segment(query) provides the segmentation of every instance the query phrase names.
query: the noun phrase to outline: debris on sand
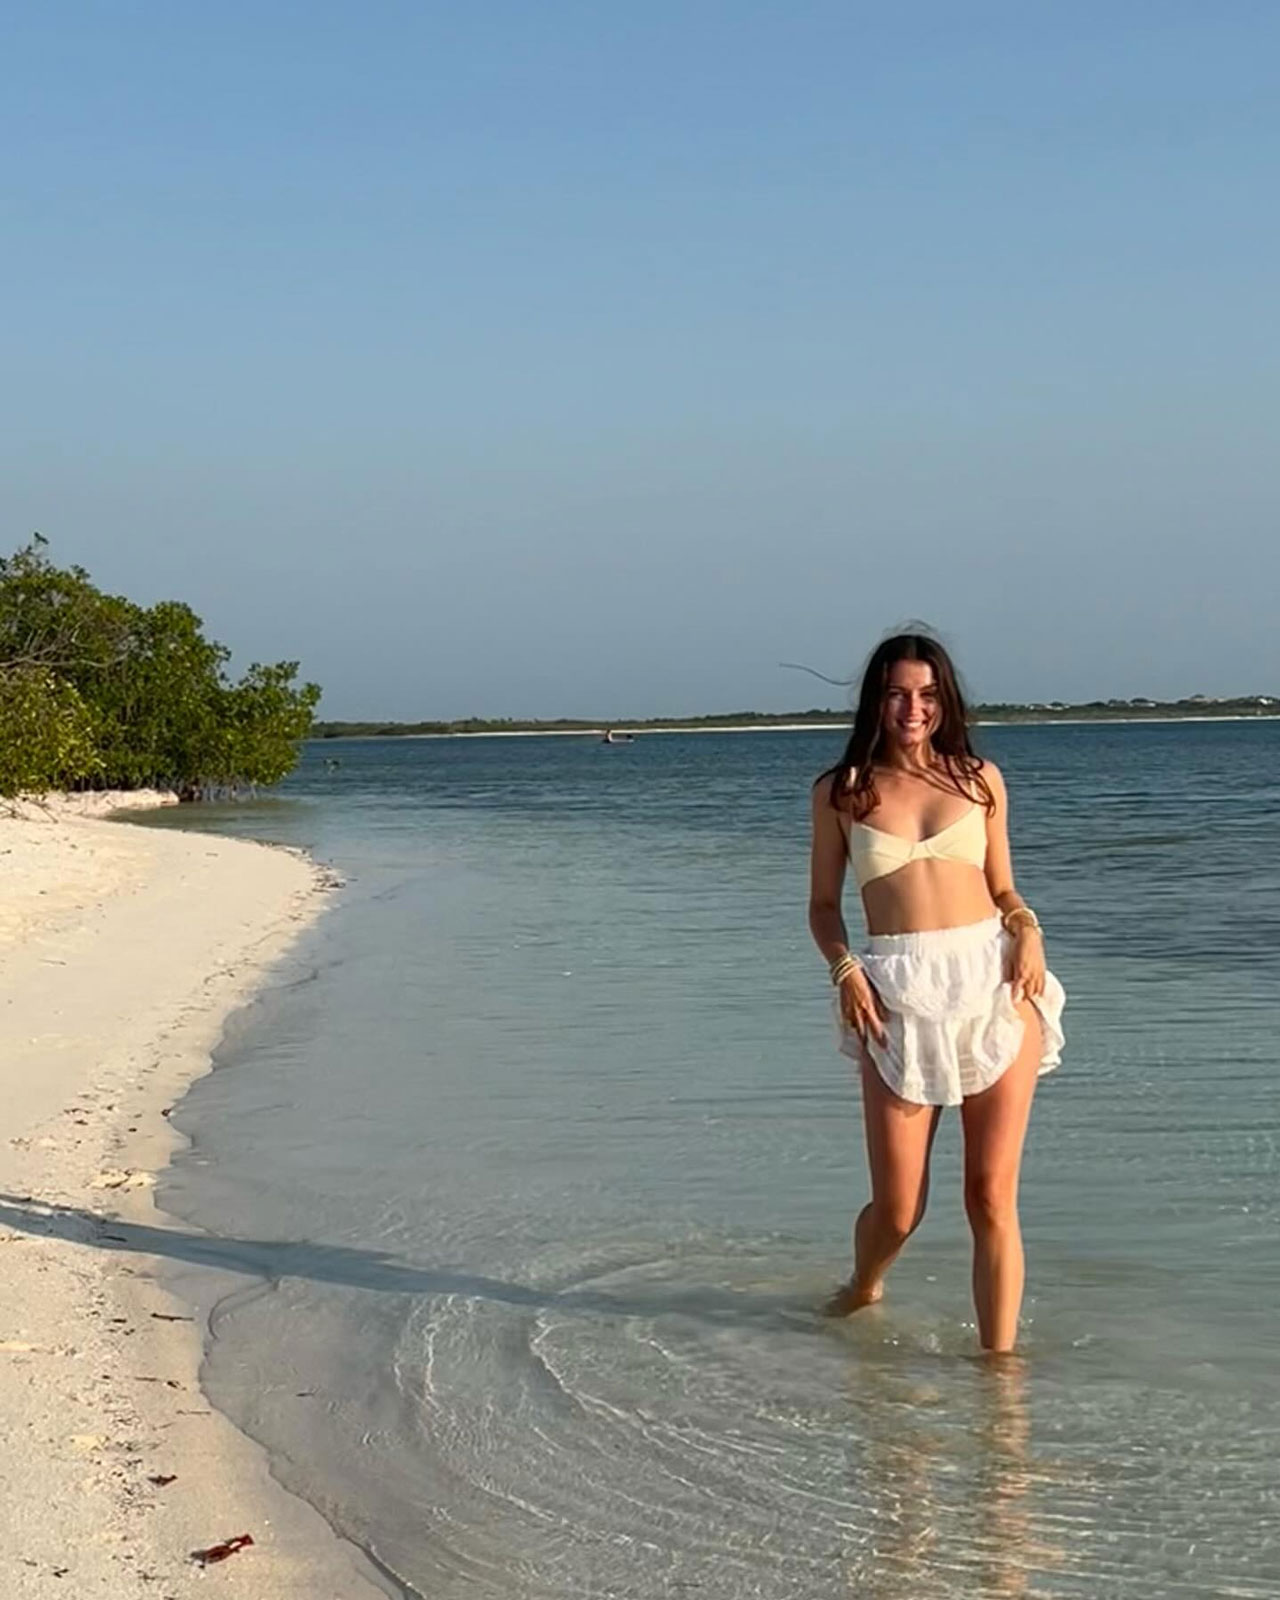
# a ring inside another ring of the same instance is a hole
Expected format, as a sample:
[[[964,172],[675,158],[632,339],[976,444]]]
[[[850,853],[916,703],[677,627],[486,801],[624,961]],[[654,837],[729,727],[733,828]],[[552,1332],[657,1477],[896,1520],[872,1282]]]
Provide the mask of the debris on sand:
[[[241,1550],[255,1544],[251,1534],[245,1533],[204,1549],[191,1552],[191,1559],[198,1565],[203,1567],[220,1562]]]

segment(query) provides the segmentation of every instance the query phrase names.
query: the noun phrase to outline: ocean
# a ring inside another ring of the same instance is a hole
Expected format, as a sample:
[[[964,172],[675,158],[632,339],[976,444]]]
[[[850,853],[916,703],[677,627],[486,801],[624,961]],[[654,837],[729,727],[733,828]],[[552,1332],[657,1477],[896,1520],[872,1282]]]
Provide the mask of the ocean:
[[[154,818],[308,848],[347,881],[259,999],[231,1021],[214,1065],[172,1114],[191,1144],[162,1178],[159,1203],[237,1277],[218,1280],[204,1381],[212,1401],[267,1448],[276,1474],[423,1600],[570,1600],[1085,1597],[1280,1595],[1280,1382],[1275,1343],[1280,1294],[1280,721],[982,728],[978,741],[1009,779],[1018,886],[1040,913],[1068,1000],[1064,1065],[1039,1084],[1023,1172],[1028,1288],[1021,1358],[993,1364],[976,1357],[956,1117],[943,1117],[928,1218],[893,1272],[883,1306],[833,1324],[817,1308],[849,1267],[850,1224],[866,1193],[858,1097],[849,1062],[835,1052],[825,968],[806,931],[808,785],[844,743],[838,731],[649,736],[614,748],[576,737],[314,742],[294,776],[269,798]]]

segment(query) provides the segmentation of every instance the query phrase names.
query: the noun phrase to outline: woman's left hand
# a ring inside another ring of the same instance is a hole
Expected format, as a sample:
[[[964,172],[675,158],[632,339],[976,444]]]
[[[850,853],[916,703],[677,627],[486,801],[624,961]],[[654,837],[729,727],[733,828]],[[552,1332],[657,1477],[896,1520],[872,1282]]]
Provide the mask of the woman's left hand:
[[[1010,980],[1013,1000],[1017,1003],[1024,999],[1031,1000],[1043,994],[1045,989],[1046,967],[1043,941],[1038,929],[1025,925],[1015,933],[1012,952]]]

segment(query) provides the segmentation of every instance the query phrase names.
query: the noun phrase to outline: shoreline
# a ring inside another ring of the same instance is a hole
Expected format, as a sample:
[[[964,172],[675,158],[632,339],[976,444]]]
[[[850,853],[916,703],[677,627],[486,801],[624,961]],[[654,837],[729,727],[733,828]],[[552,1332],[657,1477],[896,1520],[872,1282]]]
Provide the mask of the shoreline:
[[[399,1594],[366,1555],[272,1477],[267,1453],[209,1404],[200,1386],[205,1327],[171,1288],[162,1235],[181,1226],[153,1203],[155,1178],[183,1142],[166,1118],[174,1102],[206,1071],[229,1015],[253,999],[296,937],[320,915],[330,880],[309,857],[264,845],[180,830],[134,827],[106,815],[164,797],[96,796],[25,804],[0,813],[0,864],[7,890],[0,908],[0,1002],[7,1124],[0,1148],[0,1241],[7,1291],[0,1321],[1,1591],[8,1600],[100,1594],[119,1600],[196,1595],[206,1575],[192,1554],[248,1533],[252,1542],[215,1567],[224,1592],[250,1600],[358,1600]]]
[[[1233,713],[1218,715],[1197,715],[1152,717],[1132,716],[1109,716],[1068,718],[1020,717],[978,720],[970,725],[981,728],[1007,727],[1104,726],[1155,724],[1263,722],[1280,721],[1280,713]],[[308,738],[306,742],[322,748],[355,741],[475,740],[479,739],[556,737],[588,739],[604,744],[604,727],[596,728],[498,729],[458,732],[390,734],[348,734]],[[844,722],[712,725],[688,725],[653,727],[620,724],[610,725],[616,734],[631,734],[635,739],[674,734],[691,734],[848,731],[852,723],[852,713]]]

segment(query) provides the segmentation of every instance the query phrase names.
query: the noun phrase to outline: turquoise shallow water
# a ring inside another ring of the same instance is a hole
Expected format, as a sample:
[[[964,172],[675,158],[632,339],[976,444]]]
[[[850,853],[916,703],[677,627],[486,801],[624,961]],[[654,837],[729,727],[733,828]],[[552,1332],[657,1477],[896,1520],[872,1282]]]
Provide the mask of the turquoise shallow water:
[[[982,742],[1010,778],[1019,882],[1049,927],[1052,963],[1068,989],[1067,1058],[1038,1094],[1023,1183],[1030,1271],[1024,1360],[996,1372],[974,1359],[955,1118],[943,1122],[929,1219],[892,1277],[890,1303],[844,1326],[824,1323],[814,1309],[847,1265],[849,1221],[865,1193],[857,1096],[831,1035],[824,971],[805,930],[807,784],[839,751],[838,733],[664,736],[610,749],[570,739],[373,741],[309,747],[302,769],[271,801],[202,813],[200,825],[309,846],[350,881],[270,992],[233,1022],[215,1066],[173,1115],[193,1143],[164,1179],[160,1200],[243,1274],[215,1311],[206,1380],[212,1398],[269,1448],[279,1474],[423,1597],[655,1597],[1250,1596],[1280,1594],[1280,1390],[1274,1352],[1279,1293],[1280,723],[984,729]]]

